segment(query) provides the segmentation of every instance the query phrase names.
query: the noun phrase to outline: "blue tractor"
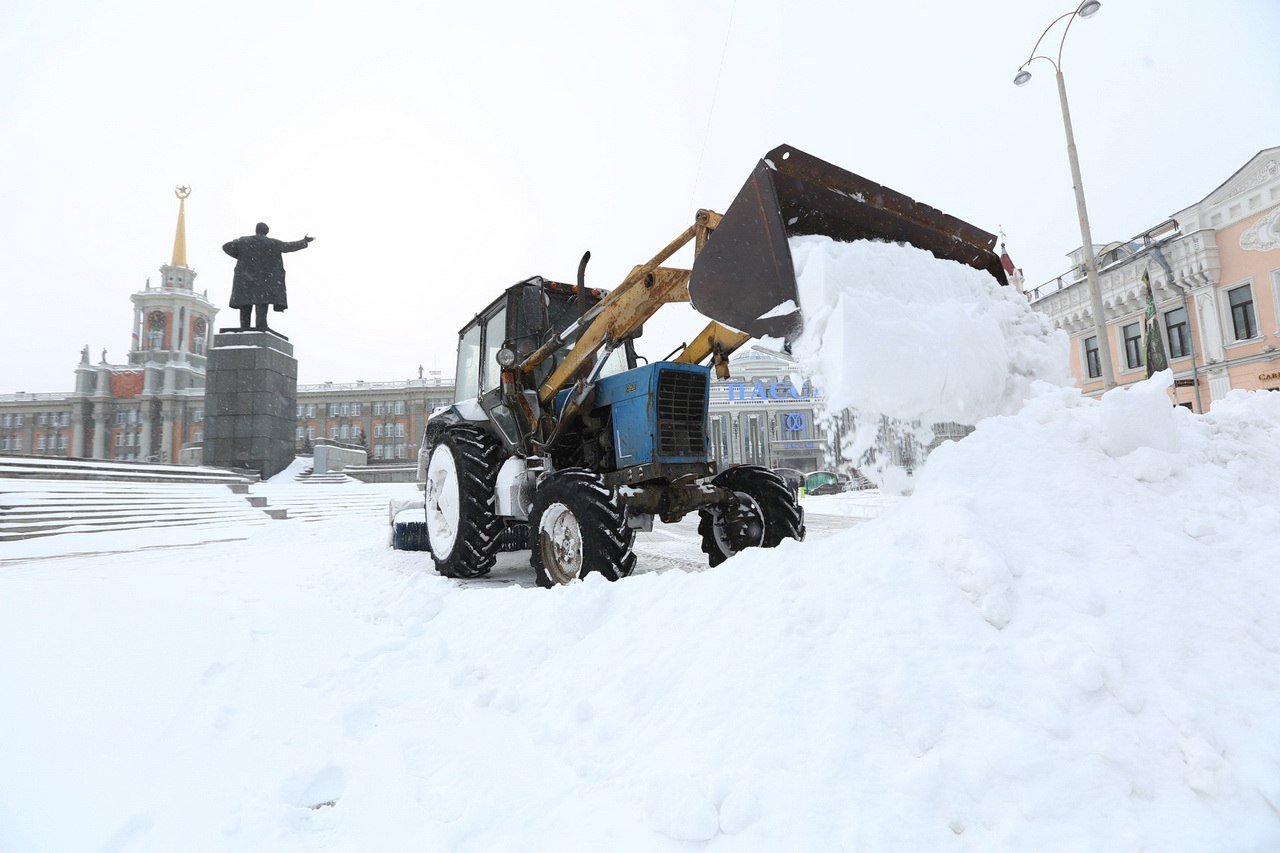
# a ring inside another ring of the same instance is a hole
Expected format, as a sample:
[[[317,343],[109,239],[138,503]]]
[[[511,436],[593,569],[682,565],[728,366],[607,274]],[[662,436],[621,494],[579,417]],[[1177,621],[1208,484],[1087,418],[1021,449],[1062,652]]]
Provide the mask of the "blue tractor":
[[[499,551],[528,548],[539,585],[553,587],[596,572],[613,581],[631,574],[637,561],[631,547],[637,530],[650,530],[655,517],[668,524],[698,512],[702,547],[712,567],[747,547],[773,548],[786,538],[804,539],[804,517],[795,490],[767,468],[740,465],[717,472],[707,438],[710,372],[727,379],[729,354],[755,336],[792,341],[802,326],[788,237],[819,233],[839,240],[886,239],[907,242],[1004,277],[991,235],[786,145],[766,154],[724,215],[701,209],[691,226],[610,292],[585,287],[585,255],[574,285],[533,277],[509,287],[460,331],[454,404],[429,419],[419,457],[426,518],[397,532],[397,541],[428,549],[441,575],[471,579],[489,573]],[[670,302],[689,302],[711,322],[670,360],[639,364],[634,347],[646,319]],[[675,252],[692,241],[696,258],[690,270],[662,266]]]

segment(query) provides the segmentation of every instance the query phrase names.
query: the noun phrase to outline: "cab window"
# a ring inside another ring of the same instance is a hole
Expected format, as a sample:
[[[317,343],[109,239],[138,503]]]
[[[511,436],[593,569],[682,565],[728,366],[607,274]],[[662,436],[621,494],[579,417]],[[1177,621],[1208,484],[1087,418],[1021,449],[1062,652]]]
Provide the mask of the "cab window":
[[[487,392],[500,385],[500,375],[501,369],[497,362],[497,352],[502,347],[506,337],[506,311],[504,307],[496,313],[485,323],[484,362],[484,375],[482,385],[482,391]]]
[[[455,392],[455,402],[476,398],[479,392],[481,343],[481,325],[477,322],[463,334],[459,342]]]

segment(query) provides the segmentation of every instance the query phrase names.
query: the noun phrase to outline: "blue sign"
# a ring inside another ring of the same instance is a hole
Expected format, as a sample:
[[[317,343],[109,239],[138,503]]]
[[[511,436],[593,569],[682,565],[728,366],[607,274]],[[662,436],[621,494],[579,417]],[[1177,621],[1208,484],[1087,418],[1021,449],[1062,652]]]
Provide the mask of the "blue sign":
[[[728,398],[729,402],[752,400],[772,400],[807,399],[822,396],[822,390],[813,387],[808,381],[799,389],[788,380],[767,385],[763,381],[750,384],[742,382],[728,382]]]
[[[805,430],[807,424],[807,418],[804,412],[789,412],[784,414],[784,430],[793,432]]]

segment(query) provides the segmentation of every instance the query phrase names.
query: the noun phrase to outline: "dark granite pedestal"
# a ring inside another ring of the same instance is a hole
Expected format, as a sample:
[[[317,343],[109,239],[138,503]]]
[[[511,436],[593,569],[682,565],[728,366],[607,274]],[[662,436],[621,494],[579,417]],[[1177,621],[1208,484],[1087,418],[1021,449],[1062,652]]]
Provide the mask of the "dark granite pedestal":
[[[288,466],[295,456],[297,362],[293,357],[293,346],[283,337],[269,331],[224,331],[214,336],[207,360],[203,461],[206,465],[257,470],[265,480]]]

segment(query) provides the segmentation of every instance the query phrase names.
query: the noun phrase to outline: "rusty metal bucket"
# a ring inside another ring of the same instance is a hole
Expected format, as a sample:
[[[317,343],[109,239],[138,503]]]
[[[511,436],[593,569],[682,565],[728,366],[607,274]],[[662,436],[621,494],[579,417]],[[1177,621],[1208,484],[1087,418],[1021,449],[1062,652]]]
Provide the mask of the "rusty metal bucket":
[[[799,235],[824,235],[843,242],[868,239],[907,243],[946,259],[957,261],[988,272],[1006,286],[1008,279],[994,250],[996,236],[896,192],[785,144],[769,152],[751,174],[693,264],[689,288],[691,303],[701,314],[757,337],[770,336],[793,341],[803,327],[794,269],[787,239]],[[790,300],[795,310],[777,310]]]

